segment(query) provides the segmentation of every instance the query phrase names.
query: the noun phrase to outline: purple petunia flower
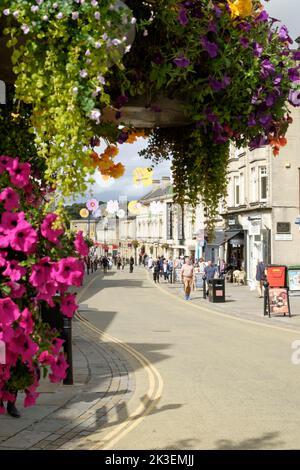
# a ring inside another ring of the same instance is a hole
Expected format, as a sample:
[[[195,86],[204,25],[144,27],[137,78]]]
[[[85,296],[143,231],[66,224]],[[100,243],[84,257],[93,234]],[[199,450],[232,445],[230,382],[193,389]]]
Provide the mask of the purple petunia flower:
[[[278,35],[280,40],[284,42],[288,41],[291,45],[293,42],[293,41],[290,36],[289,36],[287,27],[284,24],[280,29]]]
[[[268,143],[268,139],[264,136],[259,135],[253,139],[249,144],[249,148],[251,152],[252,151],[259,148],[266,146]]]
[[[248,38],[244,37],[241,37],[239,41],[241,45],[245,48],[247,48],[249,46],[249,42]]]
[[[165,62],[163,57],[160,52],[157,52],[154,56],[152,60],[156,65],[161,65]]]
[[[186,9],[185,8],[181,8],[179,12],[178,19],[179,23],[183,26],[185,26],[187,25],[189,21]]]
[[[263,48],[259,43],[255,42],[252,45],[254,53],[255,56],[257,57],[261,57],[261,56],[263,52]]]
[[[273,81],[274,86],[275,85],[279,85],[281,83],[282,79],[282,75],[280,74],[278,75],[277,75]]]
[[[295,61],[300,60],[300,51],[293,51],[293,57]]]
[[[182,55],[173,60],[173,61],[177,67],[184,68],[189,66],[190,65],[190,61],[189,59]]]
[[[261,123],[264,127],[268,127],[272,122],[272,116],[269,114],[266,114],[262,115],[259,119],[260,125]]]
[[[273,64],[267,59],[266,59],[262,61],[261,66],[261,75],[264,79],[271,75],[275,73],[275,68]]]
[[[261,11],[261,12],[256,19],[256,22],[267,22],[269,18],[269,17],[268,13],[265,10]]]
[[[213,58],[217,57],[218,53],[218,45],[214,42],[209,41],[207,38],[207,37],[204,36],[201,40],[201,42],[203,49],[207,51],[210,57]]]
[[[257,125],[257,124],[254,113],[251,113],[249,116],[248,121],[248,125],[249,127],[253,127]]]
[[[295,68],[289,68],[288,71],[288,76],[290,81],[294,82],[298,82],[300,79],[299,71],[299,67]]]
[[[214,21],[210,21],[208,24],[208,32],[218,33],[217,32],[217,26],[215,22]]]
[[[214,5],[213,9],[216,17],[219,18],[222,16],[222,11],[218,6]]]
[[[300,91],[298,90],[290,90],[290,92],[288,98],[289,103],[296,107],[299,107],[300,105]]]
[[[87,71],[85,69],[81,69],[79,73],[82,78],[86,78],[88,75]]]
[[[222,82],[212,77],[209,77],[209,86],[210,86],[212,90],[217,91],[221,91],[223,89]]]
[[[249,32],[251,29],[252,28],[250,23],[246,21],[241,23],[238,26],[239,29],[245,31],[245,32]]]

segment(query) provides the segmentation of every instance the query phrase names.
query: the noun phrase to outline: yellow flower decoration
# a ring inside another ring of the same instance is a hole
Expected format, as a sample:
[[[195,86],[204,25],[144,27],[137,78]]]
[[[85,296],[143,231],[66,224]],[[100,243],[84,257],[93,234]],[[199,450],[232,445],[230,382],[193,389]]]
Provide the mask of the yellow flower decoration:
[[[136,215],[140,214],[142,209],[142,204],[137,201],[138,200],[134,200],[128,203],[128,210],[131,214]]]
[[[252,0],[238,0],[232,1],[228,0],[229,7],[233,18],[238,17],[243,18],[247,17],[251,15],[253,11],[253,4]]]
[[[148,168],[137,167],[133,172],[133,180],[134,184],[139,185],[141,184],[146,187],[151,185],[152,183],[153,174],[153,170],[149,170]]]
[[[79,213],[82,218],[84,218],[88,217],[89,213],[90,212],[86,209],[84,208],[82,209],[81,209]]]

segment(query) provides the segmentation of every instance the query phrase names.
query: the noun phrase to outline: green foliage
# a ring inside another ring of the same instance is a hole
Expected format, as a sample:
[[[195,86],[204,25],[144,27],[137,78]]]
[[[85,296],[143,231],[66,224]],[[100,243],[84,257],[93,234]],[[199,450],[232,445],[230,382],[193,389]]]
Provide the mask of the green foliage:
[[[91,139],[97,132],[97,125],[102,108],[110,103],[110,96],[104,91],[105,75],[112,64],[120,62],[122,54],[127,45],[125,36],[130,26],[131,15],[128,9],[111,7],[111,0],[102,0],[93,6],[90,1],[77,4],[70,0],[57,0],[56,5],[50,0],[44,0],[32,10],[33,3],[29,0],[2,0],[0,8],[0,14],[6,9],[4,34],[8,35],[8,46],[13,48],[12,59],[16,76],[16,98],[32,107],[31,122],[31,130],[35,135],[35,141],[39,158],[44,159],[46,164],[45,177],[50,184],[57,188],[62,196],[70,196],[73,192],[80,193],[85,192],[93,170],[87,163],[89,152],[88,147]]]

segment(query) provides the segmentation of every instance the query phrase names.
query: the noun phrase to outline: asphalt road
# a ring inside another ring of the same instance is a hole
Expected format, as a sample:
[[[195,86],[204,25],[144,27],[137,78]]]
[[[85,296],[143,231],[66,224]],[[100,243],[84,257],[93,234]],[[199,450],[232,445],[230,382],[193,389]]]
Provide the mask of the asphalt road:
[[[152,283],[144,269],[137,267],[132,275],[127,270],[123,272],[109,272],[104,278],[98,277],[81,301],[90,309],[83,315],[98,328],[123,341],[144,355],[158,370],[163,380],[163,390],[161,399],[139,425],[117,442],[114,449],[300,449],[300,366],[292,363],[292,342],[300,339],[300,333],[267,327],[254,323],[247,323],[190,306],[188,302],[183,302],[162,292]]]

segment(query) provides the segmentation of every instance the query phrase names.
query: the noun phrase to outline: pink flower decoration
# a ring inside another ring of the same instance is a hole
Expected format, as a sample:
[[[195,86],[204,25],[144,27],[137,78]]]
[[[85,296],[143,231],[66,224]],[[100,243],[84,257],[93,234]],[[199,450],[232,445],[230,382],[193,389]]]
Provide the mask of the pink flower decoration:
[[[21,251],[28,254],[34,252],[38,239],[37,232],[33,229],[31,225],[25,221],[23,221],[18,224],[17,230],[16,228],[9,236],[10,240],[10,244],[13,249],[17,251]]]
[[[43,286],[51,279],[52,267],[53,263],[51,263],[51,261],[49,257],[45,257],[40,260],[38,264],[33,265],[31,269],[31,274],[29,278],[30,283],[35,287]]]
[[[11,157],[2,155],[1,157],[0,155],[0,174],[1,174],[6,170],[12,166],[13,159]]]
[[[1,325],[10,325],[19,318],[21,314],[18,307],[12,300],[8,298],[3,298],[5,299],[0,299],[0,319]]]
[[[0,201],[5,204],[4,205],[5,210],[10,211],[19,208],[20,202],[18,194],[10,187],[9,187],[5,189],[0,193]]]
[[[69,286],[73,285],[74,286],[81,286],[84,274],[84,267],[82,262],[77,259],[73,257],[68,257],[62,259],[56,263],[55,268],[53,272],[53,275],[56,281],[62,284]]]
[[[91,200],[87,201],[86,206],[89,211],[95,211],[99,206],[99,204],[97,200],[95,199],[89,199]]]
[[[64,233],[64,229],[53,229],[52,227],[53,223],[57,220],[58,216],[56,214],[51,213],[47,215],[42,223],[41,228],[41,232],[44,238],[56,244],[59,242],[58,237]]]
[[[31,165],[28,163],[19,163],[19,159],[14,159],[11,166],[7,167],[10,175],[11,183],[20,188],[22,188],[28,184],[29,182],[29,178],[31,169]]]
[[[76,299],[76,295],[72,294],[68,294],[65,296],[61,297],[61,301],[60,308],[61,312],[67,317],[72,318],[75,312],[78,308],[78,304],[76,304],[75,299]]]
[[[88,256],[89,252],[89,248],[87,244],[85,242],[83,237],[83,233],[84,232],[80,231],[76,234],[76,238],[74,242],[75,248],[78,253],[82,256]]]
[[[53,296],[57,293],[58,289],[58,284],[53,280],[48,280],[44,285],[40,286],[39,287],[39,291],[37,296],[36,297],[37,300],[42,300],[46,301],[49,305],[49,306],[54,307],[55,305],[53,301]]]
[[[4,276],[9,276],[11,281],[19,281],[26,273],[26,268],[23,267],[19,265],[19,264],[16,260],[12,260],[7,262],[6,269],[3,273]]]

